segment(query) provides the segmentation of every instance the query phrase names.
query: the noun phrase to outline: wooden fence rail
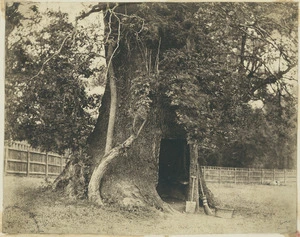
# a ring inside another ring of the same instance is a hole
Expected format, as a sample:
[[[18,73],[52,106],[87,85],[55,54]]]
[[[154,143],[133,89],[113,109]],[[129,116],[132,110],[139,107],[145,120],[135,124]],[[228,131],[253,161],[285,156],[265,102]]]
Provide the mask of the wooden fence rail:
[[[237,168],[223,167],[205,166],[201,166],[202,171],[206,182],[222,183],[243,184],[247,183],[248,184],[265,184],[277,181],[284,184],[297,182],[297,175],[296,170],[286,169],[267,169],[245,168]]]
[[[68,158],[51,152],[42,152],[37,149],[32,148],[28,145],[21,142],[12,142],[8,143],[5,143],[5,147],[4,168],[5,174],[21,174],[29,176],[30,175],[43,175],[47,177],[50,176],[55,176],[59,175],[62,171],[67,162]]]
[[[59,175],[66,164],[68,158],[51,152],[48,153],[39,151],[38,149],[34,149],[27,144],[19,142],[14,142],[10,143],[5,143],[5,147],[4,168],[5,174],[13,174],[34,175],[55,176]],[[274,181],[278,181],[282,183],[295,183],[297,180],[297,175],[296,170],[284,169],[266,169],[244,168],[218,167],[212,166],[201,166],[202,171],[206,182],[242,184],[246,183],[259,184],[265,184]]]

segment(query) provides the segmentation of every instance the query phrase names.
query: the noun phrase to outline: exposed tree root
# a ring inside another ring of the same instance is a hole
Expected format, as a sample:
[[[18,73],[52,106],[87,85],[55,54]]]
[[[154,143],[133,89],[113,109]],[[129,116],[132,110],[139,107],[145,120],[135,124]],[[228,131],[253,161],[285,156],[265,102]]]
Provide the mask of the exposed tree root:
[[[86,186],[87,188],[86,181],[84,175],[84,167],[81,163],[74,160],[70,160],[66,165],[66,166],[63,171],[55,180],[52,185],[52,190],[57,191],[64,191],[69,197],[73,199],[76,198],[85,198],[86,196]]]

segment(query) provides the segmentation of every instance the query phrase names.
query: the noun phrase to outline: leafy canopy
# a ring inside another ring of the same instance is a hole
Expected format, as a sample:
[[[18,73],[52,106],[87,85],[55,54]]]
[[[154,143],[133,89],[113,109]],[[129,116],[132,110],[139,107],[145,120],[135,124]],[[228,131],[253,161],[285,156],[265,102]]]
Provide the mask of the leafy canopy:
[[[58,147],[62,149],[81,146],[93,127],[85,108],[99,106],[97,99],[87,97],[83,78],[89,79],[99,76],[103,70],[102,66],[90,67],[101,57],[104,46],[114,41],[119,47],[115,54],[126,52],[127,57],[117,70],[127,73],[126,64],[133,55],[140,59],[140,69],[132,73],[129,105],[131,116],[145,118],[160,102],[175,111],[177,123],[181,124],[187,132],[189,140],[199,142],[203,161],[207,164],[219,165],[273,167],[293,167],[296,136],[295,132],[296,98],[293,88],[296,77],[297,53],[297,5],[292,3],[143,3],[141,4],[109,4],[109,8],[101,8],[102,4],[94,4],[89,11],[82,13],[81,19],[89,18],[92,13],[103,11],[111,16],[107,33],[104,37],[99,27],[95,25],[76,27],[68,22],[66,14],[51,12],[46,16],[53,22],[39,31],[29,30],[30,37],[20,37],[20,41],[8,46],[7,67],[7,98],[13,98],[7,102],[7,121],[11,121],[9,128],[13,138],[29,139],[33,144],[39,145],[52,144],[51,148]],[[35,15],[31,21],[35,24],[43,18],[36,8],[32,8]],[[25,27],[8,19],[19,31],[23,36],[26,31]],[[61,47],[60,52],[43,67],[43,63]],[[7,9],[8,15],[16,14],[15,6]],[[41,68],[43,72],[34,77]],[[67,33],[73,37],[66,38]],[[11,26],[6,31],[11,32]]]

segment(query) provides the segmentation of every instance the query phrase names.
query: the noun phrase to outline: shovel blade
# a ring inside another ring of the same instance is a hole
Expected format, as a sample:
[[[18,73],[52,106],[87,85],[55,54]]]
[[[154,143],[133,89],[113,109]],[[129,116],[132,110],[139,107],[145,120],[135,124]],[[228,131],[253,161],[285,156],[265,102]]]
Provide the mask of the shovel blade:
[[[196,208],[196,202],[188,201],[186,201],[186,213],[194,213]]]

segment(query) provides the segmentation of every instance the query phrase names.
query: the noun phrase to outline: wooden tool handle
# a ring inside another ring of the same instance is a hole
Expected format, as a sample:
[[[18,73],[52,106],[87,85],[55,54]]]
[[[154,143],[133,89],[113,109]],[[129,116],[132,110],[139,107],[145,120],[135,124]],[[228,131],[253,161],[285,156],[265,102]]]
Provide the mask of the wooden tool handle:
[[[194,188],[194,184],[196,177],[197,176],[191,176],[192,180],[192,190],[191,201],[193,201]]]

